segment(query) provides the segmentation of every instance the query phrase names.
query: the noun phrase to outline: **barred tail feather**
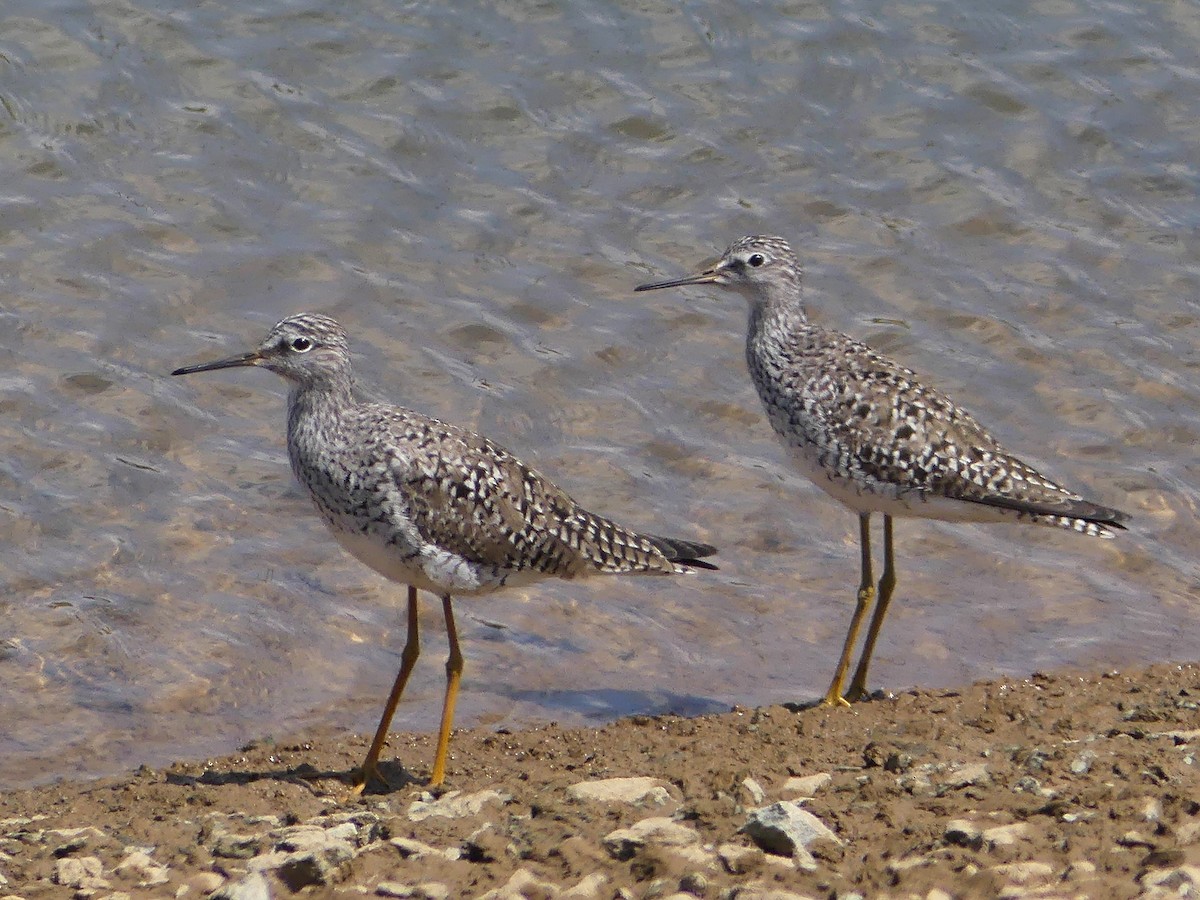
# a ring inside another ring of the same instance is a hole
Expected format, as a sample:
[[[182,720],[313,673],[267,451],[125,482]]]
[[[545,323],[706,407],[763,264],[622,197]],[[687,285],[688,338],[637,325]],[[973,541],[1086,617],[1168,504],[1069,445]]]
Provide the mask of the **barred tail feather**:
[[[716,547],[702,543],[649,535],[645,535],[646,539],[670,561],[686,568],[702,569],[715,571],[719,568],[714,564],[703,561],[702,557],[710,556],[718,552]]]

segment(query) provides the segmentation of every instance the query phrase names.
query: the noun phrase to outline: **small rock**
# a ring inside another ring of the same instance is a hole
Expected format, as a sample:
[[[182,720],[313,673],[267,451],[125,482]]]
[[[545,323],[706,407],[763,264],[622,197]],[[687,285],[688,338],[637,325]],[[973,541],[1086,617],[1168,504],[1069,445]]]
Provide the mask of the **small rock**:
[[[749,847],[738,844],[727,843],[717,846],[716,851],[719,859],[727,872],[733,875],[745,875],[760,867],[764,859],[763,851],[756,847]]]
[[[271,900],[269,885],[264,876],[259,872],[252,872],[236,882],[231,882],[221,887],[207,899],[209,900]]]
[[[249,859],[259,854],[262,850],[264,841],[262,837],[257,835],[247,835],[227,833],[223,832],[214,836],[210,846],[210,851],[213,856],[234,859]]]
[[[954,900],[953,896],[945,891],[938,888],[933,888],[926,895],[925,900]]]
[[[480,895],[479,900],[513,900],[518,897],[524,900],[551,900],[559,894],[556,885],[540,881],[530,870],[522,868],[515,871],[506,884]]]
[[[582,879],[575,885],[563,892],[561,896],[565,898],[579,898],[579,900],[592,900],[601,896],[601,892],[608,879],[603,873],[593,872]]]
[[[353,842],[357,842],[359,835],[359,825],[354,822],[347,821],[332,826],[326,827],[325,830],[326,837],[331,840],[341,840]]]
[[[512,799],[510,795],[489,789],[465,795],[460,791],[451,791],[439,798],[419,799],[410,805],[407,813],[410,820],[417,822],[433,816],[456,818],[476,815],[487,805],[494,803],[505,803]]]
[[[603,845],[610,855],[619,860],[629,860],[647,844],[666,847],[683,847],[699,842],[699,835],[694,829],[680,824],[667,817],[652,817],[640,821],[628,828],[614,830],[603,838]]]
[[[276,836],[275,849],[288,852],[318,848],[325,845],[328,840],[325,829],[319,826],[303,824],[283,829]]]
[[[247,861],[247,866],[253,871],[271,871],[293,891],[313,885],[325,885],[340,880],[345,873],[346,867],[353,855],[353,849],[343,841],[332,841],[319,848],[292,852],[276,852],[259,855]]]
[[[766,798],[766,793],[758,781],[748,776],[742,780],[741,784],[755,805],[760,805],[764,803]]]
[[[1070,863],[1064,871],[1064,880],[1068,880],[1080,878],[1088,878],[1095,875],[1097,868],[1095,864],[1087,860],[1078,860]]]
[[[1200,867],[1188,866],[1180,866],[1173,868],[1166,868],[1152,869],[1143,874],[1139,879],[1145,887],[1171,891],[1178,896],[1195,896],[1190,886],[1200,884]],[[1160,896],[1158,893],[1151,896]]]
[[[766,852],[794,858],[802,868],[815,868],[816,864],[807,848],[817,840],[829,840],[840,846],[842,842],[822,821],[793,801],[783,801],[751,811],[745,824],[740,830],[747,835]]]
[[[947,823],[943,836],[946,841],[951,844],[978,849],[983,844],[982,830],[973,822],[963,819],[954,819]]]
[[[190,878],[187,883],[190,887],[195,889],[200,894],[207,895],[212,893],[222,886],[225,881],[223,876],[215,872],[203,872],[195,875]]]
[[[794,799],[798,797],[811,797],[831,784],[832,780],[832,773],[825,772],[801,777],[789,777],[781,788],[781,792],[790,795],[783,799]]]
[[[82,890],[92,890],[109,887],[109,883],[102,877],[103,867],[101,860],[93,856],[60,858],[56,864],[53,879],[57,884]]]
[[[1145,821],[1152,822],[1157,822],[1162,816],[1162,807],[1161,800],[1156,797],[1147,797],[1144,801],[1140,814]]]
[[[119,874],[128,873],[139,879],[139,887],[151,887],[169,882],[168,868],[152,859],[144,852],[139,850],[128,854],[116,867],[115,871]]]
[[[1054,872],[1054,867],[1047,863],[1036,861],[1024,861],[997,865],[991,868],[992,872],[1015,884],[1024,885],[1030,882],[1043,880],[1052,876]]]
[[[378,896],[397,898],[412,898],[412,900],[446,900],[451,895],[448,886],[440,882],[426,882],[418,884],[410,884],[388,881],[384,881],[377,884],[375,891]]]
[[[983,844],[990,850],[995,850],[996,848],[1012,846],[1019,840],[1027,837],[1030,827],[1025,821],[1012,824],[992,827],[983,831],[981,836]]]
[[[442,851],[421,841],[409,838],[392,838],[389,843],[398,849],[404,859],[418,859],[435,854],[440,855]]]
[[[627,777],[585,781],[570,785],[566,791],[572,799],[582,801],[623,803],[649,805],[662,805],[672,800],[667,784],[659,779],[651,777]]]
[[[704,897],[709,885],[709,878],[701,872],[693,872],[685,875],[680,879],[679,888],[682,893],[701,898]]]
[[[965,763],[952,768],[944,782],[947,787],[956,788],[979,784],[987,784],[991,781],[987,763]]]
[[[1078,776],[1086,774],[1090,770],[1091,766],[1097,755],[1093,750],[1084,750],[1071,762],[1069,768],[1072,773]]]

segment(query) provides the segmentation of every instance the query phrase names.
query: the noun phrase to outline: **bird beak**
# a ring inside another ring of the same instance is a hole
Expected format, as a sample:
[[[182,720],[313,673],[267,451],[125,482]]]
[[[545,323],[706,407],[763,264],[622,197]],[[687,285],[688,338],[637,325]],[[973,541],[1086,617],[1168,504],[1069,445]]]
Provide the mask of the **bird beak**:
[[[643,284],[635,287],[634,291],[645,291],[684,286],[709,284],[719,282],[723,273],[719,265],[715,265],[694,274],[675,279]]]
[[[236,356],[205,363],[182,367],[171,372],[172,376],[236,367],[256,366],[260,364],[264,358],[261,352],[257,350]]]

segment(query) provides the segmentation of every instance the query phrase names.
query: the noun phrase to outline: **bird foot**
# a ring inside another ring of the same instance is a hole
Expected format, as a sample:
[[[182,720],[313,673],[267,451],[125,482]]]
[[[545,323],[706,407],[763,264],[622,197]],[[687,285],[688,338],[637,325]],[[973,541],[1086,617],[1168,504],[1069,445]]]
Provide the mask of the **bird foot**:
[[[821,699],[818,705],[825,707],[832,707],[836,708],[843,707],[850,707],[851,703],[836,692],[832,692]]]
[[[376,763],[366,763],[351,772],[351,793],[356,796],[362,795],[369,783],[373,780],[381,784],[389,791],[393,789],[392,785],[380,772]]]
[[[870,698],[871,694],[863,684],[852,684],[846,692],[843,699],[846,705],[867,700]]]

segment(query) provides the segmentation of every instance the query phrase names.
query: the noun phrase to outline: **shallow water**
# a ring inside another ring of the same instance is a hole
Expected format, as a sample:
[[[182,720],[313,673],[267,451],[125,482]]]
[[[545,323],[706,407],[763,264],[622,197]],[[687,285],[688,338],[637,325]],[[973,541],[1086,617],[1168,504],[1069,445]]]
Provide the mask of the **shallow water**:
[[[858,578],[855,518],[789,470],[744,372],[744,304],[704,289],[633,295],[633,284],[686,272],[744,232],[783,233],[805,262],[812,315],[898,357],[973,411],[1013,450],[1092,498],[1133,512],[1133,530],[1111,543],[1023,527],[898,523],[900,590],[872,670],[877,686],[940,685],[1049,668],[1197,658],[1197,265],[1200,11],[1192,4],[1038,3],[498,3],[479,10],[366,2],[349,13],[327,0],[240,5],[12,0],[0,14],[0,355],[0,509],[0,785],[13,786],[213,754],[317,724],[370,731],[399,662],[403,593],[337,550],[290,476],[283,440],[283,385],[267,372],[241,371],[168,379],[172,367],[243,350],[280,317],[305,308],[331,311],[351,330],[363,385],[394,400],[482,431],[549,474],[585,504],[631,525],[719,544],[721,573],[688,579],[548,583],[457,604],[468,663],[459,723],[566,722],[812,698],[828,685]],[[428,604],[423,658],[395,727],[431,729],[439,712],[444,651],[440,610]]]

